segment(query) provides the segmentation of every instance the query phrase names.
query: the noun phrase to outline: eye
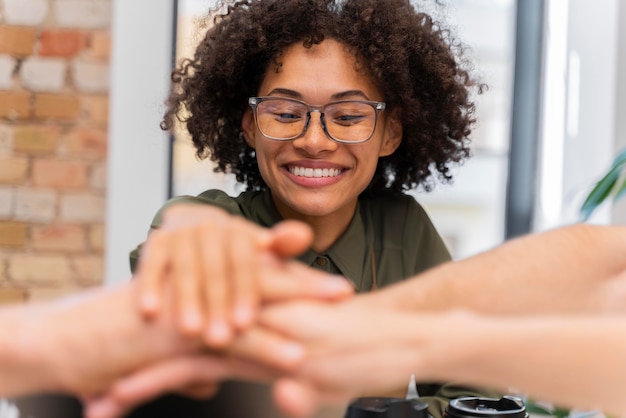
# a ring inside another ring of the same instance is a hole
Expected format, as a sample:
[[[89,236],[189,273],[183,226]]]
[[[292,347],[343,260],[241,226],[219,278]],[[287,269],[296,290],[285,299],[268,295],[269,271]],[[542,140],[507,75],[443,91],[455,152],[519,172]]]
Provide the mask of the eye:
[[[358,123],[364,119],[364,115],[350,114],[344,114],[342,115],[334,115],[333,120],[333,122],[338,124],[345,125],[353,125]]]
[[[274,118],[278,121],[284,123],[289,123],[298,121],[302,119],[304,117],[300,114],[288,112],[284,111],[282,112],[273,112]]]
[[[285,101],[272,101],[263,102],[265,103],[264,113],[270,114],[275,121],[282,123],[291,123],[299,121],[306,117],[307,110],[298,103],[294,103]]]
[[[328,114],[333,123],[344,126],[354,125],[359,123],[368,117],[368,114],[363,112],[361,109],[354,107],[344,107],[340,108],[332,108]]]

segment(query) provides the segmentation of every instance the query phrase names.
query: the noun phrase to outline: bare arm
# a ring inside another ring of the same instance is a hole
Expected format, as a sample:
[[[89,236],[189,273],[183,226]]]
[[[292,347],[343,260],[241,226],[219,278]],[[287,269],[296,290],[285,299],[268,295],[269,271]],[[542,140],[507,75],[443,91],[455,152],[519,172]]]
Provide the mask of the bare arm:
[[[290,304],[269,308],[262,317],[263,323],[304,344],[310,354],[295,374],[278,382],[275,391],[277,403],[287,412],[299,416],[308,414],[321,404],[341,402],[356,396],[383,392],[405,383],[406,374],[415,373],[417,380],[456,382],[498,388],[506,392],[511,388],[562,406],[599,410],[618,415],[626,414],[626,397],[622,396],[626,383],[626,363],[623,354],[626,349],[626,317],[619,315],[552,315],[521,317],[499,317],[483,316],[462,312],[447,312],[424,314],[388,309],[375,309],[349,301],[334,307],[317,304]]]
[[[216,382],[235,374],[245,378],[248,373],[256,378],[265,371],[290,369],[301,357],[291,342],[275,338],[266,338],[251,332],[239,338],[226,354],[220,353],[219,362],[205,349],[199,337],[185,339],[176,328],[171,301],[164,306],[164,314],[151,321],[145,321],[137,312],[135,303],[137,282],[131,282],[112,288],[94,289],[57,301],[0,309],[0,395],[10,396],[43,391],[51,391],[77,394],[85,396],[96,394],[106,389],[118,378],[169,357],[185,354],[201,354],[212,360],[214,375],[205,376],[206,381]],[[308,268],[296,262],[268,258],[260,272],[260,288],[263,299],[268,302],[296,298],[331,299],[342,298],[352,294],[351,286],[345,281]],[[267,365],[253,370],[245,359],[250,358]]]
[[[460,261],[447,263],[409,280],[365,296],[362,301],[405,309],[436,310],[455,308],[463,308],[483,313],[504,314],[611,312],[626,310],[626,227],[614,226],[596,226],[580,224],[561,228],[512,240],[492,250]]]
[[[191,349],[199,344],[181,341],[166,320],[148,324],[143,322],[133,309],[132,298],[132,283],[119,287],[88,292],[61,301],[9,308],[0,311],[0,320],[3,325],[0,329],[0,364],[2,368],[0,375],[0,394],[13,395],[48,390],[89,394],[101,389],[111,382],[112,378],[164,356]],[[98,366],[105,363],[106,367]]]

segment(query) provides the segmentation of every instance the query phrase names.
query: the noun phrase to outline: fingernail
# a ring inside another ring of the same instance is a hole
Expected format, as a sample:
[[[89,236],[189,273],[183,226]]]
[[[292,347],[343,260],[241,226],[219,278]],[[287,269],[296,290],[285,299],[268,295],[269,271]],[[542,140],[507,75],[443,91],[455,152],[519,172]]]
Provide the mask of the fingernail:
[[[245,326],[249,325],[252,321],[253,317],[252,309],[247,305],[241,305],[236,307],[233,315],[235,323],[239,326]]]
[[[228,341],[230,337],[230,330],[224,321],[213,321],[210,326],[208,330],[208,335],[207,335],[209,342],[216,344],[222,344]]]
[[[196,332],[200,330],[202,326],[202,319],[197,311],[186,311],[183,316],[182,321],[183,328],[187,331],[192,332]]]
[[[157,302],[157,298],[153,293],[143,294],[141,301],[141,305],[144,311],[153,312],[157,309],[158,300]]]

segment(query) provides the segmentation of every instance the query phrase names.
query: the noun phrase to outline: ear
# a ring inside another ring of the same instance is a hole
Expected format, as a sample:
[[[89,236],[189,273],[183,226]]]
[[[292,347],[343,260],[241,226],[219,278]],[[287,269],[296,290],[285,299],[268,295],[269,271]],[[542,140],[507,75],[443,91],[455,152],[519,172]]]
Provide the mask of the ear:
[[[379,154],[379,158],[393,154],[399,146],[402,140],[403,130],[401,122],[396,112],[393,112],[385,122],[383,137],[383,142]]]
[[[244,112],[241,123],[242,133],[246,141],[251,148],[255,149],[255,142],[256,124],[254,120],[254,116],[251,108],[247,108]]]

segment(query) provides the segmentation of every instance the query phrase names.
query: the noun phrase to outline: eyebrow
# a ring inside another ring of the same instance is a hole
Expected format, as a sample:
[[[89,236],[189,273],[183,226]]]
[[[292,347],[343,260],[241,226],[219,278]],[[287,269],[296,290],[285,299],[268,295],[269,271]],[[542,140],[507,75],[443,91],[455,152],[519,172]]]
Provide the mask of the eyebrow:
[[[344,98],[356,96],[360,96],[367,100],[370,100],[366,94],[360,90],[349,90],[342,92],[336,93],[331,96],[331,99],[336,100],[344,99]],[[270,96],[276,94],[284,95],[290,97],[301,100],[304,96],[302,94],[296,91],[290,89],[280,88],[275,88],[266,95]]]

